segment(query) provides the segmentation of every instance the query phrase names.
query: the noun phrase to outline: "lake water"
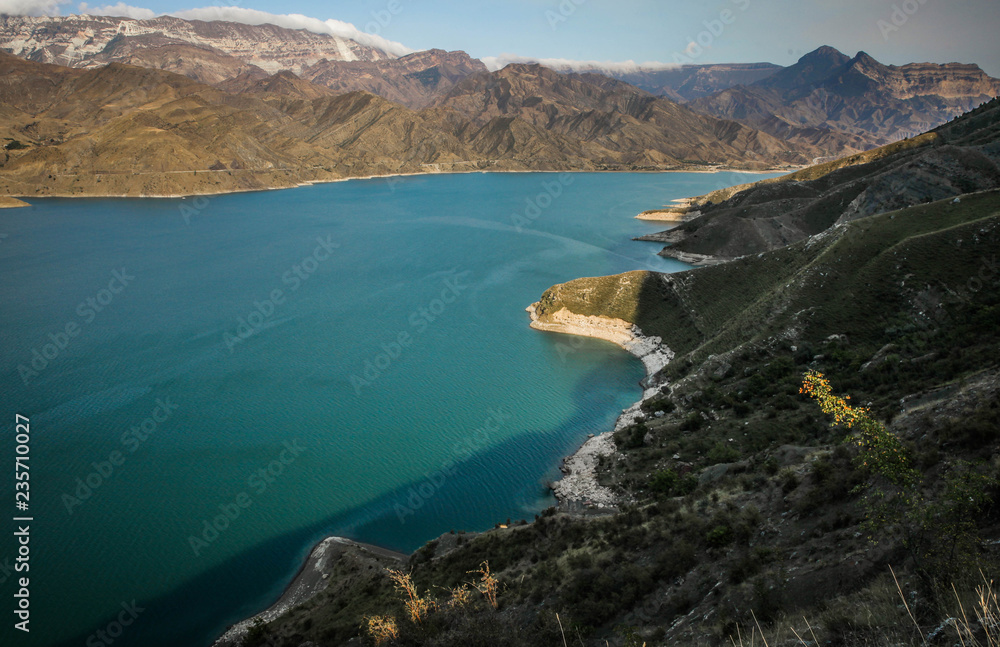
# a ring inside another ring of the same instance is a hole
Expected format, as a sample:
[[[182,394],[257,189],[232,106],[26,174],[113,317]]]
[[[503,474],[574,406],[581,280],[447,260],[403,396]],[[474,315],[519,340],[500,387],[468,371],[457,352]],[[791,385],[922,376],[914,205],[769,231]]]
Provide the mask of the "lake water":
[[[524,309],[549,286],[575,278],[642,269],[677,271],[686,266],[654,255],[661,246],[629,239],[664,227],[633,219],[639,211],[757,177],[740,174],[472,174],[355,181],[289,190],[182,200],[35,200],[32,209],[0,210],[0,377],[5,421],[2,439],[4,530],[0,546],[0,587],[7,602],[0,634],[3,644],[82,645],[134,601],[142,610],[114,645],[206,645],[229,624],[266,606],[278,596],[316,540],[333,533],[408,552],[450,529],[482,530],[507,520],[529,519],[553,502],[545,483],[558,477],[557,464],[591,433],[602,433],[639,394],[642,364],[611,344],[532,331]],[[12,629],[16,550],[14,514],[30,514],[30,641]],[[13,478],[15,415],[19,412],[30,419],[30,510],[14,512]]]

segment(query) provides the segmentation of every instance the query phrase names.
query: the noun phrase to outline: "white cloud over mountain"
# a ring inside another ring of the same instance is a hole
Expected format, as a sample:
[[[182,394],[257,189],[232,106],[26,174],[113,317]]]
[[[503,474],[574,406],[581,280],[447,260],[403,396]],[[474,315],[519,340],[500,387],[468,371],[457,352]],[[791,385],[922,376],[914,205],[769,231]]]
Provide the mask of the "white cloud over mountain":
[[[81,2],[78,8],[79,13],[83,14],[122,17],[126,17],[136,19],[150,19],[156,17],[156,13],[149,9],[128,5],[123,2],[119,2],[114,5],[94,6],[90,6],[85,2]]]
[[[59,15],[60,11],[59,6],[68,4],[68,0],[0,0],[0,14],[37,16],[46,15]]]
[[[277,14],[234,6],[211,6],[172,12],[168,14],[187,20],[228,21],[254,25],[271,24],[290,29],[304,29],[315,33],[326,34],[350,39],[362,44],[380,49],[396,56],[405,55],[416,51],[398,42],[389,40],[377,34],[363,31],[351,23],[333,19],[323,20],[299,14]],[[69,4],[69,0],[0,0],[0,14],[37,16],[48,15],[64,15],[62,8]],[[82,1],[77,7],[77,12],[82,14],[126,17],[136,19],[149,19],[161,15],[147,8],[133,6],[119,0],[118,4],[94,6]]]
[[[630,72],[662,70],[677,67],[676,64],[653,61],[638,63],[634,61],[601,61],[552,58],[527,57],[514,54],[504,53],[499,56],[482,58],[483,63],[492,71],[498,70],[512,63],[537,63],[558,71],[572,71],[576,72],[597,71],[608,71],[626,73]]]
[[[378,48],[398,56],[412,53],[414,50],[400,43],[386,39],[378,35],[362,31],[350,23],[332,19],[322,20],[299,14],[276,14],[247,8],[210,6],[201,8],[171,12],[169,14],[186,20],[221,21],[229,21],[255,25],[267,23],[290,29],[303,29],[317,33],[332,35],[350,39],[362,44]]]

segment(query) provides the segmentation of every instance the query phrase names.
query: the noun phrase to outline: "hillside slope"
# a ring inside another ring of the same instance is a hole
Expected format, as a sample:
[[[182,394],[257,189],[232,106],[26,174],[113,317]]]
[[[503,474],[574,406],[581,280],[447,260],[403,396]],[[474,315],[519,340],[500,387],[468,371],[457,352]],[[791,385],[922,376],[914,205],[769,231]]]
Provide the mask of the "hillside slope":
[[[392,619],[395,636],[382,644],[436,646],[493,644],[559,647],[565,638],[582,645],[729,645],[761,628],[770,645],[799,644],[793,632],[832,645],[924,645],[923,636],[940,626],[945,641],[955,636],[942,620],[957,613],[949,586],[964,594],[1000,565],[997,543],[1000,533],[1000,408],[1000,361],[994,351],[1000,341],[1000,274],[994,260],[1000,248],[1000,190],[854,220],[806,241],[727,264],[669,275],[644,272],[572,281],[546,291],[535,310],[543,321],[557,312],[623,319],[663,338],[678,356],[648,383],[658,389],[643,405],[641,417],[614,434],[614,451],[599,462],[599,480],[618,494],[621,510],[602,514],[570,505],[548,510],[532,523],[505,524],[483,534],[445,534],[409,558],[416,594],[438,604],[426,606],[420,622],[408,621],[402,592],[393,591],[387,575],[333,570],[335,584],[309,604],[264,625],[247,645],[314,643],[321,646],[373,644],[358,627],[363,618]],[[819,371],[884,421],[920,474],[921,514],[873,527],[865,494],[882,491],[848,431],[832,427],[816,405],[798,391],[806,370]],[[498,583],[496,609],[479,594],[456,603],[452,590],[478,578],[484,560]],[[952,508],[951,487],[964,479],[978,488],[970,504]],[[907,593],[903,607],[894,578]]]
[[[480,127],[502,128],[509,140],[507,124],[515,119],[539,130],[565,137],[575,137],[588,146],[595,145],[614,154],[624,154],[631,164],[654,167],[685,162],[716,164],[739,157],[744,167],[760,167],[773,164],[774,160],[790,163],[802,163],[818,150],[807,146],[794,146],[739,124],[697,114],[670,100],[654,97],[627,84],[587,75],[562,75],[540,65],[512,64],[497,72],[472,76],[459,83],[434,105],[455,110]]]
[[[695,262],[710,262],[775,249],[828,229],[837,224],[912,205],[1000,187],[1000,100],[995,100],[943,126],[918,137],[758,183],[727,189],[694,199],[685,216],[689,221],[672,230],[642,238],[671,244],[661,254]]]
[[[739,124],[696,115],[670,102],[654,99],[627,85],[611,91],[579,79],[569,79],[548,71],[507,69],[496,77],[530,92],[545,77],[558,92],[559,116],[546,123],[535,110],[488,109],[471,113],[459,102],[415,111],[363,91],[341,94],[283,71],[271,77],[249,72],[217,88],[174,73],[114,63],[100,68],[82,70],[28,61],[0,52],[0,138],[7,142],[0,156],[0,193],[11,195],[178,195],[272,188],[341,178],[400,173],[489,170],[661,170],[713,164],[760,168],[802,159],[804,155]]]

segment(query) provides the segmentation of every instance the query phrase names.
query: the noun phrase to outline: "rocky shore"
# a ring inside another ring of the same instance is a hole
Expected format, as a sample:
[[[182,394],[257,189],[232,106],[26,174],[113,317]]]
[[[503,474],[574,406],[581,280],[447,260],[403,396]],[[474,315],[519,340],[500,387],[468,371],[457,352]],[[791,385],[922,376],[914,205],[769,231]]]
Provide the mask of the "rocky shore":
[[[531,321],[530,326],[537,330],[583,336],[606,340],[616,344],[642,361],[647,373],[647,382],[641,399],[622,412],[613,429],[591,437],[575,453],[564,460],[561,469],[564,477],[552,485],[552,490],[561,507],[571,509],[580,507],[613,508],[621,501],[610,489],[598,484],[596,473],[598,458],[615,453],[613,433],[634,423],[641,413],[641,406],[644,401],[659,392],[659,386],[647,384],[649,380],[673,359],[674,353],[662,343],[662,338],[646,336],[639,327],[623,320],[606,317],[577,315],[564,308],[547,317],[547,321],[540,321],[534,304],[527,308]]]
[[[345,554],[356,558],[365,553],[390,562],[404,563],[408,556],[375,546],[352,541],[341,537],[332,536],[321,540],[314,548],[295,577],[278,600],[271,606],[260,613],[245,619],[233,625],[214,643],[212,647],[234,647],[240,645],[250,629],[258,619],[265,623],[273,621],[294,607],[298,606],[325,590],[329,583],[330,565]]]

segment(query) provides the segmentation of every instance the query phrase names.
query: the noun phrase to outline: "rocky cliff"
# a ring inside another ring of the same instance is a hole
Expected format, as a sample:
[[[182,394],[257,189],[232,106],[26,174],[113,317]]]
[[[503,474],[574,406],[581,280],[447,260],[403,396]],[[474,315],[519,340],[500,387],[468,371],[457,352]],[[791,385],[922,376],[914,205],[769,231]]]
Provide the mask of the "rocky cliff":
[[[932,129],[1000,94],[1000,80],[987,76],[977,65],[919,63],[899,67],[883,65],[862,51],[852,58],[830,47],[822,47],[802,57],[796,64],[751,84],[736,86],[691,102],[691,107],[705,113],[736,120],[782,138],[815,143],[821,131],[827,131],[827,147],[844,154],[886,144]]]
[[[38,17],[2,15],[0,19],[0,48],[22,58],[80,68],[98,67],[114,61],[123,62],[140,51],[175,45],[187,45],[237,59],[242,65],[253,65],[269,73],[287,69],[299,74],[303,67],[325,60],[338,61],[376,61],[394,57],[384,51],[341,37],[279,27],[269,24],[257,25],[220,21],[189,21],[167,16],[144,20],[100,16]],[[156,58],[144,53],[145,60],[155,62]]]

